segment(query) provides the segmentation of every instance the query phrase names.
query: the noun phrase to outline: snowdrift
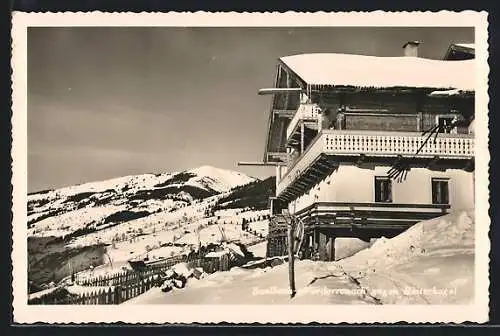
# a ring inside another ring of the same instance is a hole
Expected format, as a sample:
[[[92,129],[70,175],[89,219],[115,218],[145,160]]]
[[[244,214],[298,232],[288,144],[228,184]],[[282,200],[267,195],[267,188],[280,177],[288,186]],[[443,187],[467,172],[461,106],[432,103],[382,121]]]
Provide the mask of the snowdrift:
[[[353,256],[340,262],[343,267],[360,269],[364,267],[369,268],[380,268],[407,262],[408,260],[416,258],[420,256],[443,255],[452,255],[457,252],[464,253],[474,253],[474,211],[461,211],[430,220],[419,222],[401,234],[393,238],[389,239],[385,238],[377,239],[370,248],[364,249]]]
[[[461,211],[435,219],[421,222],[399,235],[391,239],[377,239],[372,246],[338,262],[317,262],[306,260],[296,262],[296,278],[297,296],[290,301],[288,287],[288,263],[262,268],[233,268],[228,272],[215,273],[189,284],[186,288],[167,294],[153,290],[132,300],[129,304],[341,304],[469,304],[474,298],[474,211]]]
[[[369,292],[383,303],[398,304],[410,303],[421,304],[464,304],[471,303],[474,299],[474,211],[460,211],[442,217],[418,223],[403,233],[391,239],[380,238],[370,247],[338,263],[342,270]]]

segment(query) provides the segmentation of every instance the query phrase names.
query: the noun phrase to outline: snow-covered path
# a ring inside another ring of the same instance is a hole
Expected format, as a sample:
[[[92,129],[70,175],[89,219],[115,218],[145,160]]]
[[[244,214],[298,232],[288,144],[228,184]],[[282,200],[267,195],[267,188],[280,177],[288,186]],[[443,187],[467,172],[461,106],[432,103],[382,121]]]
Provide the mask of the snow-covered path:
[[[190,279],[186,288],[163,294],[157,287],[146,293],[125,303],[126,304],[263,304],[284,304],[288,303],[301,304],[329,304],[333,303],[340,304],[354,303],[361,304],[374,302],[370,298],[364,297],[358,287],[340,272],[330,273],[318,272],[320,267],[326,263],[316,263],[309,261],[301,261],[296,264],[297,273],[296,284],[298,291],[297,295],[294,299],[290,300],[288,288],[288,267],[286,263],[272,268],[248,270],[237,268],[227,272],[215,273],[202,280]],[[344,291],[344,293],[335,295],[326,292],[326,289]],[[309,284],[316,278],[317,273],[322,277],[335,274],[326,278],[316,280],[313,284]]]
[[[127,304],[297,304],[466,304],[474,299],[474,281],[473,277],[474,255],[465,253],[451,255],[423,257],[415,262],[399,265],[392,268],[371,273],[358,272],[346,273],[338,263],[300,261],[296,263],[296,280],[297,296],[290,301],[288,287],[288,263],[273,268],[252,270],[234,269],[229,272],[217,273],[201,280],[190,279],[186,288],[169,293],[162,293],[157,287],[145,294],[127,302]]]

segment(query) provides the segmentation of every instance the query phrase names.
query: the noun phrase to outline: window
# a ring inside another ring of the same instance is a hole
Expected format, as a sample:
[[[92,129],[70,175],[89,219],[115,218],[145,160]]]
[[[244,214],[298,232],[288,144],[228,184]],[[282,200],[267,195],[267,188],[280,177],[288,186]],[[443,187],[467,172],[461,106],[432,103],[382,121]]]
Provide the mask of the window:
[[[448,183],[448,179],[438,178],[432,178],[432,203],[435,204],[449,204],[449,196]]]
[[[390,178],[386,177],[375,177],[375,202],[392,202],[392,183]]]
[[[439,128],[438,127],[438,132],[441,133],[456,133],[456,127],[452,127],[451,125],[455,118],[455,116],[451,116],[447,115],[445,116],[440,116],[436,117],[436,121]]]

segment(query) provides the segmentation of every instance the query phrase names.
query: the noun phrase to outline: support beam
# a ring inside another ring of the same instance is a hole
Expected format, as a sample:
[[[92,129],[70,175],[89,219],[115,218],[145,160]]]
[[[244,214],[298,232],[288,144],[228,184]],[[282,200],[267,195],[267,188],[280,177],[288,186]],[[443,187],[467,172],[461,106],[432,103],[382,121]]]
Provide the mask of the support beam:
[[[315,164],[316,164],[320,166],[325,168],[329,168],[331,165],[331,163],[329,157],[323,154],[316,160]]]
[[[297,111],[296,110],[280,109],[274,109],[273,111],[274,115],[283,118],[293,118],[293,117]]]
[[[303,174],[302,179],[305,181],[309,183],[315,183],[316,181],[316,179],[312,178],[308,175],[304,175]]]
[[[306,187],[308,186],[308,182],[307,181],[303,179],[300,179],[294,182],[294,184],[301,186]]]
[[[301,194],[303,191],[303,189],[297,187],[297,184],[295,184],[291,185],[288,189],[291,191],[292,195],[294,195]]]
[[[267,152],[266,155],[267,160],[269,160],[269,158],[277,159],[282,161],[284,162],[275,162],[278,163],[282,163],[286,164],[286,162],[288,158],[288,154],[285,152]]]
[[[356,163],[357,166],[359,166],[365,162],[366,156],[365,154],[360,154]]]
[[[395,159],[392,164],[392,166],[396,166],[400,164],[403,158],[403,156],[402,155],[398,155]]]
[[[309,173],[309,177],[310,176],[314,177],[313,181],[317,181],[319,182],[322,178],[324,174],[323,172],[318,172],[317,170],[313,170],[311,169]]]
[[[313,172],[320,174],[318,175],[323,175],[325,174],[325,170],[322,170],[317,168],[313,166],[314,167],[308,168]]]
[[[303,92],[302,88],[263,88],[258,90],[258,95],[259,95],[280,94],[294,92]]]
[[[279,183],[282,177],[281,174],[281,167],[277,166],[275,168],[275,190],[279,189],[278,188]]]
[[[286,71],[286,84],[287,88],[291,88],[292,86],[292,79],[289,72],[290,71]],[[289,106],[290,96],[290,92],[287,92],[285,98],[285,108],[288,108]]]
[[[435,168],[437,165],[440,159],[440,157],[438,156],[436,156],[432,158],[428,163],[427,167],[430,168]]]
[[[263,166],[270,167],[277,166],[275,167],[282,166],[286,166],[286,163],[278,163],[272,162],[274,163],[262,162],[250,162],[242,161],[237,163],[238,166]]]
[[[320,261],[327,261],[328,259],[327,247],[328,239],[327,235],[324,232],[318,231],[318,237],[317,235],[318,241],[318,249],[319,257]]]
[[[335,261],[335,237],[331,236],[328,239],[326,247],[327,247],[327,253],[326,257],[327,261]]]
[[[467,162],[464,167],[464,170],[468,172],[470,172],[474,171],[475,166],[475,162],[474,159],[469,159],[471,160],[467,160]]]

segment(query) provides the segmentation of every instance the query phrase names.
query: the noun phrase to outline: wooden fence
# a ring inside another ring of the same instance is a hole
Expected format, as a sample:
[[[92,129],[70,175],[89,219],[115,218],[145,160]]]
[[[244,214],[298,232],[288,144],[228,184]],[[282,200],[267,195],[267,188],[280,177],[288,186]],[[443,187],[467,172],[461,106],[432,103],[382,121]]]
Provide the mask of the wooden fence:
[[[43,297],[30,301],[29,304],[52,304],[95,305],[118,304],[142,294],[158,284],[156,279],[149,278],[126,286],[119,286],[99,289],[94,291],[90,291],[86,293],[78,294],[69,294],[62,297]]]
[[[162,262],[148,266],[144,271],[139,271],[129,270],[109,275],[96,277],[82,280],[76,279],[76,284],[84,286],[124,286],[138,282],[146,278],[163,272],[169,269],[176,264],[183,262],[187,262],[188,258],[184,256],[178,256],[176,257],[169,258]]]

